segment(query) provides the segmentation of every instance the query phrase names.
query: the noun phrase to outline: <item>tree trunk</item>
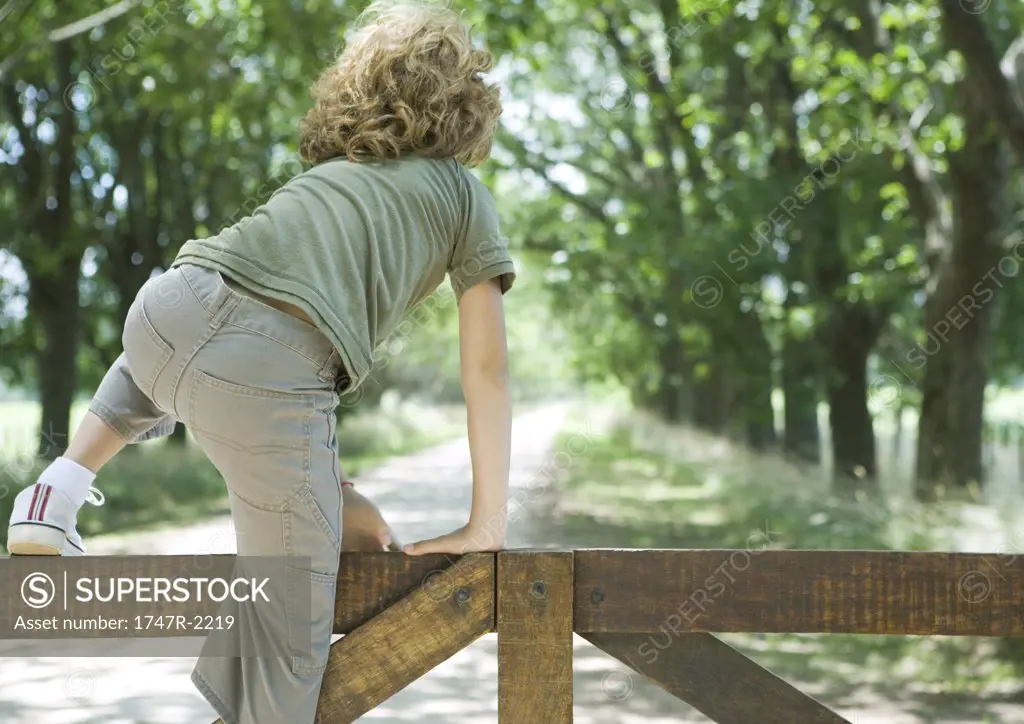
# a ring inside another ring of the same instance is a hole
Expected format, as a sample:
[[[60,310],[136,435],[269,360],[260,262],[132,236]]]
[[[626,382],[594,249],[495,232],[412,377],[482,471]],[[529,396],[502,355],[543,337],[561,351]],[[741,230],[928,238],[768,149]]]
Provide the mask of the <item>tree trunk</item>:
[[[67,447],[70,424],[70,415],[77,385],[77,354],[80,319],[78,287],[80,256],[69,256],[62,260],[60,265],[51,276],[30,278],[30,313],[39,321],[43,332],[44,344],[37,357],[41,408],[40,432],[37,450],[39,456],[49,461],[63,454]]]
[[[743,355],[739,357],[741,364],[740,370],[741,380],[739,407],[742,413],[745,443],[754,450],[767,450],[776,448],[775,415],[772,403],[772,394],[774,387],[774,354],[765,332],[764,324],[755,311],[749,311],[742,314],[739,329]]]
[[[713,434],[723,434],[730,420],[731,406],[731,392],[729,363],[720,355],[716,355],[707,360],[709,370],[706,376],[694,384],[695,400],[693,422],[698,428]]]
[[[1002,255],[1000,230],[1004,211],[1005,160],[1001,157],[1001,145],[981,105],[973,99],[970,73],[959,92],[965,123],[965,141],[963,150],[950,156],[950,181],[954,212],[953,249],[941,265],[933,291],[926,300],[925,321],[928,340],[906,356],[909,362],[925,368],[922,389],[923,398],[918,436],[916,492],[921,500],[932,500],[945,488],[960,488],[983,481],[982,440],[984,393],[987,382],[992,300],[1019,270],[1017,259]]]
[[[861,306],[843,304],[834,310],[830,320],[825,326],[826,346],[829,356],[826,379],[826,393],[829,409],[833,465],[833,487],[836,492],[852,498],[857,491],[874,488],[877,475],[877,459],[872,417],[868,408],[867,362],[881,329],[880,319],[884,319],[884,314]]]
[[[795,339],[790,331],[786,331],[783,343],[783,367],[784,425],[783,448],[786,455],[816,464],[820,463],[820,435],[817,411],[818,399],[817,366],[815,362],[815,345],[811,339]]]
[[[682,398],[676,386],[667,382],[663,382],[658,391],[656,398],[657,407],[656,412],[667,422],[673,424],[678,424],[683,422],[686,416],[682,404]]]
[[[772,404],[772,385],[771,370],[767,369],[768,374],[746,377],[746,390],[744,394],[744,409],[745,441],[750,448],[757,451],[767,451],[775,449],[778,443],[775,430],[774,411]]]
[[[74,238],[68,238],[72,220],[72,177],[76,167],[75,150],[76,116],[66,102],[56,114],[57,139],[52,149],[46,149],[44,157],[37,148],[33,163],[40,180],[44,177],[44,167],[50,170],[50,187],[43,180],[36,189],[46,191],[53,204],[39,210],[34,220],[34,236],[43,253],[38,257],[30,256],[24,264],[29,281],[29,313],[39,319],[43,332],[43,347],[38,356],[41,414],[38,455],[51,461],[67,449],[71,408],[77,387],[77,355],[80,321],[78,282],[83,251]],[[67,40],[54,44],[54,56],[58,86],[66,89],[73,81],[71,70],[73,55]],[[18,121],[23,146],[32,145],[29,134]]]
[[[901,394],[895,402],[893,410],[893,420],[894,430],[892,442],[892,464],[893,476],[897,479],[902,479],[902,468],[901,464],[903,459],[902,451],[903,443],[903,419],[905,408],[905,403]]]
[[[113,133],[118,160],[117,182],[128,190],[127,224],[116,230],[108,258],[110,277],[117,289],[119,297],[119,323],[123,326],[130,308],[139,290],[149,277],[152,270],[162,263],[162,253],[156,241],[160,222],[160,198],[146,186],[146,162],[141,149],[147,139],[147,131],[152,124],[147,113],[139,113],[125,118]],[[159,145],[162,139],[152,133],[148,138],[153,147],[153,156],[161,159],[163,154]],[[190,209],[178,209],[177,219],[191,215]],[[158,173],[161,169],[153,167],[153,173]]]
[[[1000,60],[987,32],[982,16],[975,12],[965,12],[961,0],[941,0],[944,37],[948,46],[962,53],[967,70],[967,78],[972,90],[972,103],[983,109],[994,122],[1011,149],[1015,152],[1019,164],[1024,165],[1024,77],[1019,76],[1022,65],[1021,56],[1024,50],[1019,41],[1011,46],[1003,63],[1005,74],[1000,66]]]
[[[784,398],[784,426],[783,449],[786,456],[820,465],[820,434],[817,410],[819,398],[819,368],[813,332],[806,329],[802,335],[794,329],[794,310],[813,301],[807,291],[797,293],[797,284],[805,284],[809,289],[813,269],[810,244],[818,232],[804,215],[793,225],[787,224],[785,229],[775,228],[774,234],[784,233],[790,251],[784,266],[787,289],[784,305],[785,315],[782,348],[782,382]],[[772,101],[781,117],[788,143],[776,150],[772,164],[790,188],[796,188],[806,176],[806,163],[800,151],[796,117],[792,110],[799,94],[786,64],[780,61],[776,65],[774,83],[780,101]]]
[[[679,334],[670,333],[658,345],[658,362],[660,369],[660,379],[656,395],[657,411],[667,422],[677,424],[684,421],[688,412],[685,404],[684,385],[688,375],[686,371],[687,363]]]
[[[933,500],[937,498],[939,491],[952,484],[951,467],[948,457],[952,452],[946,448],[951,436],[949,413],[951,403],[947,386],[952,378],[952,348],[930,333],[924,345],[918,346],[908,354],[908,359],[918,357],[922,352],[930,356],[922,360],[925,370],[921,384],[922,397],[917,439],[915,488],[919,500]],[[935,293],[928,298],[925,309],[926,330],[932,330],[937,320],[942,322],[947,308],[943,306],[944,298]],[[940,291],[951,284],[939,281]]]

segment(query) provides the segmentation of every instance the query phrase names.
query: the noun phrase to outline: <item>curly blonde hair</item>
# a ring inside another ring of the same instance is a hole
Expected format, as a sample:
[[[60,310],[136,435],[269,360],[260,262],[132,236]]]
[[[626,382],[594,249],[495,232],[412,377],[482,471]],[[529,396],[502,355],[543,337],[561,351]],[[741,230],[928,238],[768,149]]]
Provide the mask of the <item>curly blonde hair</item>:
[[[474,48],[469,31],[455,11],[428,2],[376,2],[363,13],[347,47],[311,87],[315,104],[300,125],[300,153],[304,161],[314,165],[343,155],[354,163],[390,159],[412,154],[434,158],[454,158],[470,167],[488,159],[501,110],[500,89],[485,83],[482,76],[494,66],[490,52]]]

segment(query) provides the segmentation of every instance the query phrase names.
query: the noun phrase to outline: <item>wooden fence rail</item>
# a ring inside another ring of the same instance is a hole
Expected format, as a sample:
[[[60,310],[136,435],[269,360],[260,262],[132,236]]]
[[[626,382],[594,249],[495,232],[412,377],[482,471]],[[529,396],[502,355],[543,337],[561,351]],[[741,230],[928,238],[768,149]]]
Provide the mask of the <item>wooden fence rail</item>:
[[[317,713],[317,724],[352,722],[487,632],[498,634],[498,720],[503,724],[565,724],[572,721],[572,636],[577,634],[720,724],[848,721],[716,638],[714,632],[761,632],[1024,637],[1024,560],[1010,555],[925,552],[762,550],[631,550],[589,549],[570,551],[509,550],[494,554],[410,557],[397,553],[344,553],[341,560],[334,631],[344,635],[332,646]],[[87,557],[78,559],[11,558],[3,562],[4,581],[20,582],[25,571],[88,570],[93,577],[116,569],[123,575],[125,558]],[[0,599],[0,622],[10,622],[25,609],[19,596]],[[138,557],[130,560],[138,576],[157,564],[166,572],[168,558]],[[230,570],[233,556],[218,556],[214,568]],[[146,636],[188,635],[167,630]],[[181,565],[194,565],[195,557],[182,557]],[[131,604],[119,614],[131,616]]]

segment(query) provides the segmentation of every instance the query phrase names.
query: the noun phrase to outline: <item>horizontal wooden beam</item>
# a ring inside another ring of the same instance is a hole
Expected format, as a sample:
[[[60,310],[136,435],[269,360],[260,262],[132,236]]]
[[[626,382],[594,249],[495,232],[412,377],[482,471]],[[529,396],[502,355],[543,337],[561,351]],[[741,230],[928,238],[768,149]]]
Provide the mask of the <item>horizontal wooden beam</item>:
[[[414,591],[423,588],[427,594],[439,600],[454,595],[458,580],[452,567],[461,557],[452,555],[434,554],[413,557],[397,552],[352,553],[346,552],[341,555],[336,598],[334,633],[345,634],[357,628]]]
[[[645,634],[592,633],[582,635],[588,641],[700,711],[717,724],[790,724],[797,722],[808,724],[851,724],[847,720],[710,634],[700,633],[686,633],[654,646]]]
[[[1024,636],[1024,559],[1009,555],[868,551],[726,550],[583,550],[575,552],[574,615],[576,632],[795,632],[930,635]],[[0,559],[0,589],[13,593],[0,599],[0,638],[19,638],[12,629],[17,619],[108,617],[134,621],[135,617],[216,615],[220,605],[212,601],[137,601],[130,596],[119,602],[76,602],[77,579],[231,576],[235,556],[88,556],[79,558],[23,557]],[[442,599],[455,586],[449,570],[458,556],[409,557],[396,552],[342,554],[336,608],[335,633],[348,633],[420,587]],[[176,627],[136,627],[118,632],[118,638],[196,636],[199,631]],[[110,637],[109,630],[33,630],[24,634],[25,639]],[[24,600],[39,601],[50,588],[40,573],[53,582],[54,600],[35,609]],[[38,587],[27,580],[35,574]]]
[[[680,632],[763,632],[919,635],[1024,636],[1024,558],[1006,555],[922,552],[767,550],[583,550],[575,552],[574,620],[576,633],[613,632],[676,635]]]

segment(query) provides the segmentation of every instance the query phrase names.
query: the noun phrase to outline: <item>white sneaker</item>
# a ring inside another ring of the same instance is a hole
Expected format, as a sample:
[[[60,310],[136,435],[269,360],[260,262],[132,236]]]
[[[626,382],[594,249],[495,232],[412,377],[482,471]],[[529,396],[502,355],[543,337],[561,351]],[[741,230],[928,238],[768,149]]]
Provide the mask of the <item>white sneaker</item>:
[[[65,540],[65,545],[61,553],[64,556],[81,556],[85,555],[85,549],[81,537],[77,532],[74,522],[71,529],[68,533]]]
[[[13,555],[57,555],[80,556],[86,554],[81,538],[76,529],[77,509],[65,494],[44,483],[37,483],[22,490],[15,499],[8,531],[7,549]],[[104,501],[102,493],[95,488],[90,488],[86,501],[94,505],[102,505]]]

